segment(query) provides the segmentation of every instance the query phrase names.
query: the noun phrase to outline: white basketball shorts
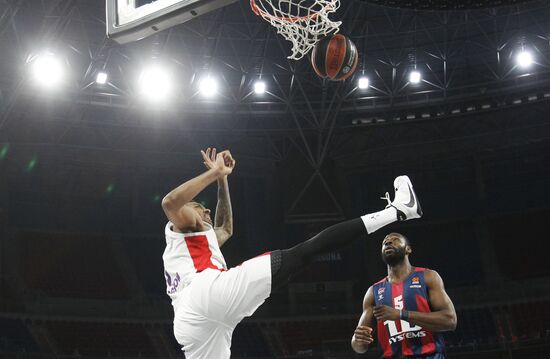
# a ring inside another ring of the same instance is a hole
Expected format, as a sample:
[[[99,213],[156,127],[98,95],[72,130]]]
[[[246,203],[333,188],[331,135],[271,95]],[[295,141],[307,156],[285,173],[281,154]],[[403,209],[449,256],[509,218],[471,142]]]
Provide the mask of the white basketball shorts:
[[[271,257],[269,253],[249,260],[227,271],[220,271],[212,269],[207,269],[195,276],[190,285],[183,289],[180,297],[174,305],[174,333],[178,343],[182,346],[185,353],[186,359],[230,359],[231,336],[236,325],[244,318],[252,315],[271,293]]]

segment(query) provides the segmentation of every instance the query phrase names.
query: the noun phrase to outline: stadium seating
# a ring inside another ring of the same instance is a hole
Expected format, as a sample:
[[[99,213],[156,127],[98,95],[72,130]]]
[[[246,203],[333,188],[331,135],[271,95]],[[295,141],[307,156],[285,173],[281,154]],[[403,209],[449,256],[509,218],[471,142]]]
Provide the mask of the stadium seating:
[[[501,273],[507,279],[519,279],[541,277],[546,277],[550,276],[550,268],[547,264],[546,254],[550,249],[550,242],[546,240],[538,240],[535,245],[529,245],[533,240],[547,237],[547,231],[544,226],[540,226],[540,223],[544,223],[548,220],[550,213],[548,210],[538,210],[530,212],[496,217],[489,221],[489,229]],[[525,246],[525,256],[518,255],[518,248],[523,248]]]
[[[8,312],[13,311],[22,311],[24,308],[22,301],[15,292],[10,284],[3,276],[0,280],[0,311]]]
[[[262,333],[260,326],[256,323],[249,322],[245,322],[238,325],[234,331],[233,336],[231,350],[233,356],[248,357],[269,357],[270,353],[268,345]]]
[[[448,344],[454,346],[458,346],[474,342],[477,343],[485,343],[495,341],[497,336],[497,330],[494,317],[490,310],[487,307],[482,309],[477,309],[461,310],[457,312],[458,321],[456,331],[445,333],[445,338]]]
[[[32,352],[38,350],[37,346],[23,321],[15,319],[8,319],[0,318],[0,351],[13,352],[28,351]]]
[[[105,356],[122,357],[155,356],[156,352],[142,324],[102,323],[68,322],[57,321],[45,324],[49,330],[54,341],[59,354],[71,354],[78,353],[83,356],[92,356],[107,357]]]
[[[518,337],[524,337],[537,338],[544,337],[546,333],[550,330],[550,301],[546,300],[547,301],[538,301],[530,303],[521,303],[512,305],[506,308],[510,316],[512,328],[512,334]]]
[[[25,282],[30,288],[54,297],[65,297],[95,299],[125,299],[129,298],[127,285],[111,252],[108,245],[109,237],[98,235],[44,232],[19,232],[17,238],[21,254],[19,271]]]
[[[139,237],[125,236],[120,238],[123,244],[126,255],[131,264],[140,283],[146,293],[153,295],[165,295],[166,287],[163,271],[162,255],[165,247],[165,240],[161,234],[157,237]]]
[[[304,351],[322,349],[327,345],[345,346],[349,347],[349,341],[357,323],[355,319],[335,319],[331,320],[312,320],[281,322],[277,324],[280,331],[282,339],[289,354],[295,354]]]

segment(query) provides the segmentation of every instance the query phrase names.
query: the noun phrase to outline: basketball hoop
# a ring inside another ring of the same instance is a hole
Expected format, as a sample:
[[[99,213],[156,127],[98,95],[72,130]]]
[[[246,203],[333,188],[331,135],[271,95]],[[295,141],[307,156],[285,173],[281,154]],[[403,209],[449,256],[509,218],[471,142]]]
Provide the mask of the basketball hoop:
[[[304,56],[313,48],[320,38],[339,31],[340,22],[331,21],[328,16],[339,8],[340,4],[340,0],[250,0],[250,4],[254,13],[270,23],[284,38],[292,43],[292,55],[287,58],[298,60]]]

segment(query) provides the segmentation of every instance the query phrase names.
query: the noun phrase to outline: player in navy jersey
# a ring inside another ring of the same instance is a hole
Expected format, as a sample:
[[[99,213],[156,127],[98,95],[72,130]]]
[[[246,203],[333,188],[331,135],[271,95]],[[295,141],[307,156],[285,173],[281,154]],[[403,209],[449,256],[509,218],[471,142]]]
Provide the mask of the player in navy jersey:
[[[236,267],[228,268],[220,248],[232,235],[233,224],[228,182],[227,178],[233,171],[236,163],[229,150],[216,154],[216,149],[208,149],[201,154],[207,170],[169,192],[161,203],[168,220],[165,227],[166,247],[163,257],[167,294],[171,298],[174,311],[174,336],[182,346],[187,359],[230,359],[231,338],[234,329],[242,319],[253,314],[271,293],[271,289],[287,282],[290,275],[312,262],[317,255],[338,249],[395,221],[403,221],[421,217],[422,212],[408,176],[399,176],[394,181],[395,196],[391,202],[387,193],[388,205],[383,210],[333,225],[312,238],[287,249],[276,250],[246,261]],[[192,200],[214,181],[218,183],[218,201],[214,222],[210,216],[210,210]]]
[[[389,233],[382,242],[382,259],[387,264],[388,276],[371,286],[364,297],[362,314],[351,341],[352,348],[358,353],[365,353],[374,340],[373,333],[373,324],[376,319],[378,341],[382,349],[384,358],[409,358],[444,359],[444,342],[440,332],[455,330],[457,322],[456,314],[453,303],[445,291],[443,281],[437,272],[429,269],[412,266],[409,261],[409,255],[413,252],[408,240],[404,235],[397,233]]]

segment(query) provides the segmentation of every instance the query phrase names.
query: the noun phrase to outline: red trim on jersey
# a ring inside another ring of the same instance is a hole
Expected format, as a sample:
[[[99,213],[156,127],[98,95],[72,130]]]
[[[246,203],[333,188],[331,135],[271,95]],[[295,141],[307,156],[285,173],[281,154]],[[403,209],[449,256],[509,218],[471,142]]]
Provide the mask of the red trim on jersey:
[[[378,332],[378,340],[384,352],[383,353],[383,357],[386,358],[390,358],[393,356],[393,352],[391,344],[389,342],[389,334],[388,329],[381,320],[377,322]]]
[[[198,235],[194,236],[186,236],[185,241],[193,262],[195,268],[198,274],[208,268],[219,270],[221,270],[211,262],[212,252],[210,251],[208,240],[206,235]]]
[[[395,309],[395,303],[394,298],[401,296],[401,303],[404,305],[405,300],[404,295],[404,291],[403,286],[404,282],[392,284],[392,301]],[[413,355],[412,349],[410,344],[407,338],[405,338],[401,341],[402,349],[402,355],[405,356],[409,355]],[[395,321],[398,332],[401,333],[402,331],[401,320]]]
[[[377,284],[379,284],[385,282],[387,279],[387,277],[385,277],[379,281],[375,283],[374,284],[373,286]]]
[[[419,267],[415,267],[415,272],[422,272],[428,270],[425,268]]]
[[[422,354],[434,353],[436,348],[434,338],[432,331],[424,329],[427,335],[421,338],[422,344]],[[416,299],[417,309],[420,312],[428,313],[432,311],[431,310],[428,302],[425,298],[420,295],[416,295]]]

